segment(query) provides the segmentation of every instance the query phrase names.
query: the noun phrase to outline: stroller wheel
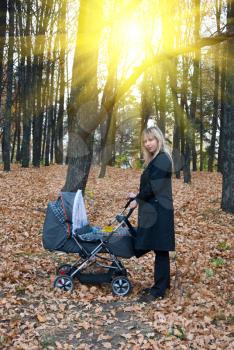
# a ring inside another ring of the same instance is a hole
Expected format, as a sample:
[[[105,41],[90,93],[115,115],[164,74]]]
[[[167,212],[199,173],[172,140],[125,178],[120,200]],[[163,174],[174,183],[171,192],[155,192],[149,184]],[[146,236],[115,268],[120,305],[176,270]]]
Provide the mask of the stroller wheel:
[[[57,271],[57,275],[63,275],[61,276],[68,275],[69,275],[71,271],[72,266],[69,264],[63,264],[58,267],[56,273]]]
[[[112,288],[112,291],[114,295],[120,296],[124,296],[128,294],[131,290],[131,284],[128,278],[124,276],[118,276],[114,278],[113,279],[111,284]]]
[[[57,276],[55,280],[54,281],[54,288],[59,288],[65,291],[72,291],[74,287],[74,285],[71,277],[69,276],[63,275],[65,276]]]

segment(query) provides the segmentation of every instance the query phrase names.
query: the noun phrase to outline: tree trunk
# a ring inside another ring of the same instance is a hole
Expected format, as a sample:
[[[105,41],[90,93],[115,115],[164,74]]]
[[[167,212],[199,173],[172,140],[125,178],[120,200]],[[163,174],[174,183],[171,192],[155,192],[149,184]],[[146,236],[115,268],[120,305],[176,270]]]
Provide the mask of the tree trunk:
[[[214,161],[215,157],[215,148],[216,138],[217,128],[218,118],[219,98],[219,63],[218,65],[219,59],[219,50],[217,47],[217,52],[214,53],[215,57],[214,61],[215,69],[215,81],[213,107],[212,129],[212,133],[210,145],[209,149],[208,170],[212,172],[213,170]]]
[[[149,119],[152,114],[152,104],[151,87],[151,83],[150,76],[148,72],[145,72],[143,76],[143,80],[141,86],[141,134],[140,132],[141,135],[143,131],[147,126],[147,124]]]
[[[16,150],[16,155],[15,159],[17,163],[18,162],[20,161],[20,146],[21,128],[21,118],[20,104],[18,100],[18,98],[16,102],[15,120],[15,128],[13,141],[11,157],[11,163],[13,163],[15,154],[15,148]]]
[[[187,99],[188,89],[188,73],[189,67],[188,62],[188,58],[187,56],[183,56],[182,60],[183,64],[182,80],[181,93],[181,99],[180,103],[181,109],[181,121],[180,125],[181,125],[180,131],[181,139],[181,157],[182,169],[184,165],[185,144],[185,120],[189,120],[189,115]]]
[[[111,30],[108,42],[109,61],[108,64],[108,75],[104,89],[102,99],[101,105],[101,109],[105,108],[106,101],[110,98],[114,98],[116,92],[117,86],[117,75],[118,63],[120,55],[120,43],[116,42],[116,33],[118,38],[118,32],[117,34],[116,29],[114,25]],[[107,118],[105,122],[101,126],[101,167],[99,175],[99,178],[103,178],[105,176],[106,170],[107,165],[111,163],[112,159],[113,143],[113,128],[115,128],[115,119],[113,116],[114,102],[107,112]],[[115,7],[116,3],[114,3],[113,12],[114,14],[117,10]]]
[[[103,178],[105,175],[106,171],[106,167],[109,161],[111,160],[112,156],[112,149],[111,140],[112,142],[111,133],[111,128],[113,125],[113,119],[112,121],[113,115],[113,111],[114,105],[112,109],[108,111],[108,115],[104,129],[104,136],[102,141],[101,150],[101,167],[99,175],[99,178]]]
[[[227,69],[226,84],[225,105],[223,125],[223,130],[224,144],[225,154],[223,162],[223,175],[222,196],[222,200],[221,205],[222,209],[228,212],[234,213],[234,39],[230,39],[227,44],[227,54],[228,60]],[[230,0],[228,3],[228,12],[227,32],[234,33],[234,1]]]
[[[45,166],[49,166],[50,162],[50,153],[52,134],[53,113],[54,93],[54,86],[55,62],[56,48],[57,36],[55,40],[55,45],[53,49],[53,57],[51,51],[52,51],[51,47],[52,43],[50,38],[49,44],[49,48],[47,60],[47,65],[46,70],[47,74],[46,83],[46,87],[47,91],[45,99],[46,99],[46,120],[45,127],[46,125],[45,150],[45,157],[44,162]],[[53,29],[51,27],[51,35]],[[49,37],[52,38],[52,35]]]
[[[109,145],[107,141],[108,140],[108,136],[110,129],[111,122],[113,111],[110,111],[106,120],[103,126],[103,136],[101,142],[101,165],[100,172],[98,177],[101,178],[105,177],[106,172],[106,168],[109,160],[111,156],[110,155],[110,150],[108,149]]]
[[[191,157],[191,151],[190,147],[191,141],[186,138],[185,144],[184,159],[184,166],[183,170],[184,182],[186,183],[190,183],[191,181],[191,173],[190,169]]]
[[[200,152],[199,150],[200,156],[200,171],[203,171],[203,152],[203,137],[204,129],[203,112],[203,104],[202,87],[202,68],[200,64]]]
[[[58,72],[58,76],[57,83],[55,83],[56,87],[55,96],[53,107],[52,121],[51,140],[50,155],[50,159],[51,163],[54,163],[55,150],[56,134],[57,116],[58,97],[59,92],[59,88],[60,72]]]
[[[45,34],[47,30],[50,16],[54,1],[47,0],[41,4],[41,10],[39,20],[40,22],[39,27],[39,31],[37,34],[35,42],[34,59],[33,65],[35,69],[36,79],[36,92],[35,96],[36,100],[36,106],[35,113],[33,117],[33,166],[40,167],[41,155],[42,134],[42,130],[44,113],[44,107],[42,103],[44,96],[42,96],[43,92],[42,85],[43,79],[44,57],[44,53],[46,37]]]
[[[45,166],[49,166],[50,164],[50,152],[51,142],[52,134],[51,136],[52,131],[52,127],[53,111],[53,106],[49,105],[51,106],[48,106],[47,117],[47,122],[46,127],[47,131],[46,134],[45,151],[45,158],[44,162]]]
[[[66,180],[63,190],[73,192],[79,189],[84,190],[86,185],[91,164],[93,144],[93,134],[95,129],[93,120],[97,117],[98,105],[97,73],[98,55],[99,43],[101,34],[102,22],[103,1],[90,0],[89,2],[82,0],[80,2],[78,26],[77,39],[73,66],[72,79],[72,84],[70,100],[68,111],[68,132],[69,136],[67,156],[68,158],[68,168]]]
[[[110,146],[109,149],[110,149],[110,153],[108,157],[109,158],[108,165],[110,166],[114,166],[115,162],[115,155],[116,149],[115,151],[116,146],[115,144],[116,132],[116,111],[114,110],[112,114],[112,118],[111,121],[110,130],[108,136],[109,140],[108,142]]]
[[[21,160],[21,117],[20,119],[21,115],[21,111],[20,111],[17,117],[17,136],[16,153],[16,162],[20,162]],[[20,105],[19,108],[20,110]]]
[[[166,123],[165,119],[166,113],[166,77],[167,79],[166,69],[165,65],[162,64],[162,69],[161,74],[160,85],[159,104],[159,112],[160,118],[158,122],[158,126],[161,130],[164,135],[165,135]]]
[[[180,131],[181,139],[181,163],[183,171],[184,177],[184,182],[188,184],[191,180],[190,163],[190,151],[189,146],[187,140],[188,129],[190,121],[189,111],[187,99],[188,89],[188,57],[184,56],[183,59],[183,75],[182,79],[181,96],[181,112],[182,110],[181,119],[181,127]]]
[[[180,106],[178,102],[177,85],[177,59],[175,58],[176,59],[172,59],[169,65],[169,74],[170,86],[172,95],[174,114],[174,120],[173,141],[173,148],[172,153],[174,169],[175,170],[176,178],[180,178],[181,162],[181,158],[180,141],[181,119],[182,114],[183,116],[183,111]]]
[[[211,141],[209,149],[208,171],[213,171],[213,168],[215,156],[215,151],[216,137],[218,122],[218,116],[219,110],[218,112],[219,104],[219,83],[220,79],[219,64],[219,58],[220,50],[218,46],[216,52],[216,48],[214,48],[214,52],[215,58],[214,57],[215,77],[215,83],[213,108],[214,112],[213,111],[212,128],[212,132]],[[217,33],[220,34],[220,20],[222,5],[222,0],[218,1],[219,0],[216,0],[215,4],[216,12],[216,17]]]
[[[11,115],[13,87],[13,59],[14,37],[14,0],[9,0],[8,4],[9,14],[9,42],[8,46],[7,67],[7,87],[6,108],[3,129],[3,153],[4,171],[10,171],[10,161],[11,133]]]
[[[64,75],[64,71],[62,68],[60,72],[61,74],[59,94],[59,104],[57,121],[56,126],[55,148],[55,162],[58,164],[63,164],[63,157],[64,159],[63,150],[63,128],[64,108],[64,100],[65,86]]]
[[[0,109],[1,107],[1,99],[3,87],[3,65],[4,67],[3,61],[4,51],[6,36],[6,30],[7,12],[7,0],[1,0],[0,13]]]
[[[220,100],[221,98],[220,107],[220,134],[219,139],[218,160],[218,171],[222,173],[223,165],[223,160],[225,151],[224,148],[224,137],[223,133],[224,127],[223,127],[225,108],[225,101],[226,81],[226,71],[227,67],[226,50],[226,44],[225,42],[222,49],[223,53],[222,58],[221,72],[221,76],[220,91],[221,89],[220,95],[221,93]]]
[[[191,81],[191,99],[189,116],[189,120],[187,124],[186,140],[185,161],[185,166],[186,168],[185,173],[186,175],[184,179],[185,182],[191,182],[190,165],[189,163],[191,158],[190,152],[192,152],[193,171],[197,171],[197,157],[195,141],[195,123],[197,103],[198,89],[199,76],[200,54],[200,50],[196,50],[194,59],[193,60],[193,67],[194,69]],[[195,42],[199,40],[200,36],[199,34],[200,28],[200,0],[193,0],[193,6],[195,14],[194,31],[194,36]]]
[[[64,107],[65,81],[65,69],[66,57],[65,52],[67,47],[66,28],[67,21],[66,20],[67,1],[63,0],[61,7],[59,20],[60,36],[60,47],[59,64],[60,76],[59,99],[59,105],[57,121],[56,126],[55,149],[55,160],[57,164],[63,164],[63,157],[64,159],[63,150],[63,129]]]
[[[25,41],[26,49],[25,47],[26,53],[25,81],[28,84],[25,84],[24,91],[25,95],[22,101],[23,123],[23,135],[21,149],[21,159],[22,167],[29,167],[30,159],[30,151],[31,129],[31,125],[32,103],[32,90],[33,86],[32,81],[33,83],[32,74],[32,62],[31,57],[32,49],[31,26],[31,17],[32,19],[31,10],[32,12],[31,6],[31,2],[28,0],[26,6],[27,6],[26,15]]]

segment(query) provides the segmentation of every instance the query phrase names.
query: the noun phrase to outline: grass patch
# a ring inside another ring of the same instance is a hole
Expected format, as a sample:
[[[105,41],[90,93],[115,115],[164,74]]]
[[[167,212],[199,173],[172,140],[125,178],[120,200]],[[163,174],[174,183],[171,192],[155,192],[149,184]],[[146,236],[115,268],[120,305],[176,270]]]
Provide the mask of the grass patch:
[[[215,267],[220,267],[224,265],[225,264],[225,260],[222,258],[216,257],[218,258],[214,258],[211,260],[211,264]]]

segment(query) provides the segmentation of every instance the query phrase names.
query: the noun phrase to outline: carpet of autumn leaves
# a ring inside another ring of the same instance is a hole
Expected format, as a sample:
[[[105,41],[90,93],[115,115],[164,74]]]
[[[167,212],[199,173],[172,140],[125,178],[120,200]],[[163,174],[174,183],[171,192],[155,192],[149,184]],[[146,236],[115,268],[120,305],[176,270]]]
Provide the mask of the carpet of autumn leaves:
[[[234,299],[231,294],[233,269],[231,253],[234,229],[234,219],[232,215],[222,212],[220,208],[221,188],[221,175],[214,173],[194,173],[191,186],[184,184],[182,179],[173,179],[177,251],[171,255],[172,286],[169,294],[165,299],[148,304],[136,303],[142,289],[152,284],[153,272],[153,257],[151,253],[139,259],[134,258],[123,261],[129,272],[133,288],[132,293],[126,297],[119,298],[112,295],[110,285],[88,286],[75,283],[75,290],[70,294],[51,288],[55,270],[59,263],[74,261],[75,255],[59,254],[45,251],[41,244],[41,232],[48,201],[55,199],[64,183],[67,167],[54,165],[37,169],[23,169],[15,165],[10,173],[0,172],[0,217],[1,221],[0,232],[1,261],[0,272],[0,349],[85,349],[179,349],[234,349],[233,330],[233,309]],[[86,206],[91,224],[105,226],[122,207],[125,203],[126,192],[137,191],[140,174],[140,170],[108,168],[105,179],[98,179],[98,167],[91,170],[86,193]],[[136,224],[136,212],[131,221]]]

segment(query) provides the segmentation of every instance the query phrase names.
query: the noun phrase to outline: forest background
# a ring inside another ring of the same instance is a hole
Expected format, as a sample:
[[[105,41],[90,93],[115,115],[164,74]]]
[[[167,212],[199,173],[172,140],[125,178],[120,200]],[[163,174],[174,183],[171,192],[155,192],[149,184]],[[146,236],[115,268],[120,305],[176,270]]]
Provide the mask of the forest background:
[[[0,0],[0,106],[1,168],[0,177],[1,195],[1,269],[2,291],[0,291],[2,310],[0,346],[17,349],[68,348],[92,349],[98,344],[103,348],[120,348],[151,349],[188,348],[231,349],[233,345],[231,327],[233,323],[230,279],[232,268],[230,257],[233,229],[233,218],[230,213],[234,213],[234,1],[230,0],[87,0]],[[136,273],[132,277],[135,292],[124,301],[116,302],[106,288],[78,288],[72,296],[59,295],[50,289],[48,279],[53,273],[55,260],[40,248],[41,229],[48,200],[54,200],[60,190],[75,191],[80,187],[85,191],[87,208],[91,221],[102,226],[124,202],[127,188],[136,192],[143,164],[139,138],[144,127],[156,124],[162,129],[172,153],[175,173],[173,181],[177,240],[178,245],[172,268],[173,286],[169,300],[164,301],[157,311],[133,303],[134,298],[144,285],[151,282],[151,255],[141,260],[145,270],[134,260],[127,263],[129,270]],[[92,306],[95,306],[96,328],[87,341],[87,335],[93,326]],[[127,334],[125,327],[126,319],[130,322]],[[131,320],[131,314],[137,321]]]
[[[64,190],[74,191],[78,188],[85,189],[91,162],[101,165],[100,177],[104,177],[107,164],[141,167],[140,136],[142,129],[151,123],[156,123],[162,130],[171,148],[177,179],[183,169],[185,183],[191,181],[191,170],[221,171],[223,175],[222,208],[234,212],[233,168],[233,38],[233,2],[220,0],[210,1],[170,1],[170,6],[164,1],[71,1],[58,1],[2,1],[0,22],[0,96],[2,155],[4,170],[9,171],[11,162],[18,161],[23,167],[65,163],[69,165]]]

